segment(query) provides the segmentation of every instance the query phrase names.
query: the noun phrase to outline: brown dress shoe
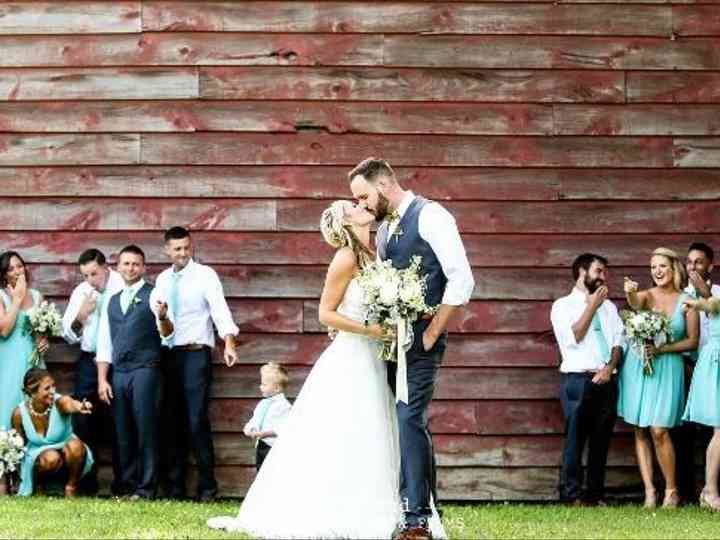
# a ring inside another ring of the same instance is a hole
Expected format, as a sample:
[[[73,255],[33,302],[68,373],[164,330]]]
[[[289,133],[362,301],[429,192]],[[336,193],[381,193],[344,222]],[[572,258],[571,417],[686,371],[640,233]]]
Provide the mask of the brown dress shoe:
[[[400,530],[397,535],[395,535],[393,540],[432,540],[432,535],[431,531],[427,528],[420,526],[414,526],[412,527],[406,527]]]

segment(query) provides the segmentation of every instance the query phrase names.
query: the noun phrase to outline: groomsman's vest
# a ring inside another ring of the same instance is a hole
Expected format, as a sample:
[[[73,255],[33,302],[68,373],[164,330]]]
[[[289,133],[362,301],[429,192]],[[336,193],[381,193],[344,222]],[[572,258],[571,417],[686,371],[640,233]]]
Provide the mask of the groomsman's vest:
[[[427,275],[425,299],[428,306],[433,306],[440,304],[448,281],[443,271],[440,263],[430,244],[419,235],[419,218],[422,208],[431,201],[421,197],[415,197],[401,219],[394,232],[402,231],[402,234],[393,234],[388,237],[385,252],[385,258],[391,260],[394,267],[398,269],[403,269],[409,266],[413,256],[422,256],[420,275]],[[429,322],[425,320],[420,320],[415,325],[425,327]]]
[[[124,315],[122,312],[120,299],[122,292],[116,294],[109,300],[108,311],[111,337],[113,349],[112,361],[114,371],[125,372],[144,367],[151,367],[159,365],[161,353],[161,342],[154,315],[150,308],[150,294],[153,289],[152,285],[145,283],[138,291]]]

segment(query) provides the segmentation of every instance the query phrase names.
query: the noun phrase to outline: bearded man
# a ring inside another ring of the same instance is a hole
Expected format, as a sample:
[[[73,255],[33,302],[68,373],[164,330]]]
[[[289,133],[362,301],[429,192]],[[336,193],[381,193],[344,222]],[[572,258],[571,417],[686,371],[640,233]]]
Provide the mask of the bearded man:
[[[608,260],[598,254],[586,253],[577,257],[572,266],[572,273],[575,284],[570,294],[555,301],[551,311],[551,321],[562,359],[560,369],[562,375],[560,396],[565,422],[565,436],[560,477],[560,500],[576,506],[601,504],[604,494],[606,461],[611,437],[617,414],[618,387],[615,374],[622,357],[621,341],[623,326],[616,307],[608,298],[607,277]],[[582,456],[586,442],[588,446],[587,477],[587,489],[583,494]]]

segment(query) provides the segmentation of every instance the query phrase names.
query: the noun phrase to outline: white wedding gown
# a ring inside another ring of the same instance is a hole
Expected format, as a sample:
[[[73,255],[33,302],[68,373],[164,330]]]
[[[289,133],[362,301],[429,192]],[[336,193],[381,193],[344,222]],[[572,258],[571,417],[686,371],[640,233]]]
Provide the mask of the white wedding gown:
[[[208,520],[208,527],[245,532],[257,538],[310,538],[389,539],[401,518],[399,494],[399,451],[395,405],[387,384],[385,363],[379,359],[379,347],[374,340],[346,332],[340,332],[319,358],[308,376],[278,437],[242,504],[237,517],[218,517]],[[354,278],[349,284],[338,311],[353,320],[362,321],[364,317],[363,293]],[[438,515],[434,511],[431,527],[434,538],[447,538]]]

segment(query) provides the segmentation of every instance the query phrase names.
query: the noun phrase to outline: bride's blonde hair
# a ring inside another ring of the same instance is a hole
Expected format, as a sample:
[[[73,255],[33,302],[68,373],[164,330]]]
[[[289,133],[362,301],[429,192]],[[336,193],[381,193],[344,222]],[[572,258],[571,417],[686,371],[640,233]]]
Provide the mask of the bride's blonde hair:
[[[687,281],[687,277],[685,268],[676,252],[670,249],[663,247],[659,247],[653,251],[652,256],[662,256],[668,259],[671,264],[673,272],[673,284],[677,291],[682,291],[686,285]]]
[[[362,268],[371,262],[373,258],[373,254],[363,245],[353,230],[351,224],[346,221],[345,216],[345,206],[348,202],[340,199],[330,204],[331,205],[322,212],[320,223],[320,229],[325,242],[336,249],[340,249],[347,246],[351,248],[357,257],[358,265]]]

